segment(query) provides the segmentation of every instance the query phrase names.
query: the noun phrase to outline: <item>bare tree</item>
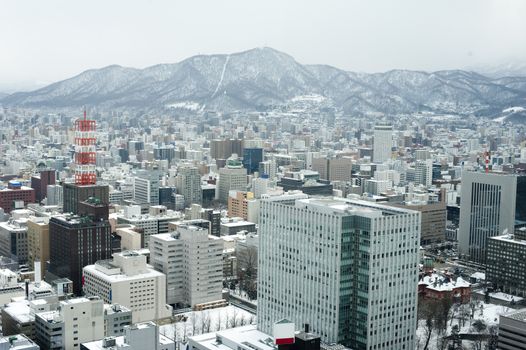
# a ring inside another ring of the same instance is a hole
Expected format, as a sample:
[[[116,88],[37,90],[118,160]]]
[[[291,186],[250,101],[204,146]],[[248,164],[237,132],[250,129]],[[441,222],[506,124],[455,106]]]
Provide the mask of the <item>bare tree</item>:
[[[193,312],[190,319],[191,329],[192,334],[190,335],[196,335],[197,323],[197,317],[195,312]]]
[[[202,327],[201,332],[204,333],[208,333],[210,332],[211,324],[211,319],[209,311],[205,311],[202,315]]]

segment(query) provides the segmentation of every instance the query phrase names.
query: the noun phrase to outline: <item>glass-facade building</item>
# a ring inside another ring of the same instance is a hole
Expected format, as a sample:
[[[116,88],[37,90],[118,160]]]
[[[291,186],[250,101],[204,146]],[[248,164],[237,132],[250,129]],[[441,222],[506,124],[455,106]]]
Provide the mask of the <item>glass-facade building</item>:
[[[271,333],[273,323],[285,318],[293,321],[298,328],[305,323],[326,343],[340,343],[357,350],[366,349],[413,349],[416,326],[416,315],[418,268],[420,233],[420,212],[363,201],[315,197],[311,198],[304,194],[292,194],[262,200],[260,212],[260,244],[258,256],[258,326],[262,332]]]

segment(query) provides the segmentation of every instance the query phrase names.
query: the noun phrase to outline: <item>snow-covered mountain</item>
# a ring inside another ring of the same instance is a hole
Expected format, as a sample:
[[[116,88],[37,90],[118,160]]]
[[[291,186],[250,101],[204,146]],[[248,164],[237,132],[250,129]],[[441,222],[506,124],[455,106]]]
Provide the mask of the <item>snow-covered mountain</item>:
[[[137,108],[156,109],[171,106],[176,108],[220,110],[224,111],[264,109],[271,106],[287,103],[298,96],[318,95],[349,113],[361,114],[376,113],[409,113],[417,111],[476,113],[483,115],[496,115],[506,108],[512,106],[526,106],[526,77],[490,78],[470,71],[454,70],[429,73],[420,71],[394,70],[383,73],[370,74],[349,72],[325,65],[302,65],[289,55],[270,48],[259,48],[228,55],[199,55],[174,64],[162,64],[142,69],[128,68],[115,65],[99,69],[86,71],[72,78],[55,83],[35,91],[16,93],[3,98],[0,103],[10,106],[35,107],[78,107],[85,105],[106,108]]]

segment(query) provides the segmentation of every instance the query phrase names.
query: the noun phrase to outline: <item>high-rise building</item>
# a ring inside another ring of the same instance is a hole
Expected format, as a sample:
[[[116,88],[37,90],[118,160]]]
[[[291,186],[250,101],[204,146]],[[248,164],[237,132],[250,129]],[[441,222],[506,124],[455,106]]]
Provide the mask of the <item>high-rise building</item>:
[[[329,160],[329,181],[343,181],[347,182],[351,181],[352,163],[351,158],[334,158]]]
[[[225,167],[220,169],[219,172],[218,197],[219,201],[226,204],[228,200],[229,192],[233,190],[246,191],[247,183],[247,172],[240,161],[233,159],[229,159]]]
[[[47,197],[47,185],[54,185],[56,180],[56,171],[47,169],[48,170],[40,170],[38,174],[31,177],[31,186],[35,191],[35,198],[38,203]]]
[[[156,170],[138,170],[134,179],[134,196],[135,202],[139,204],[159,205],[159,188],[160,184],[159,177],[159,172]]]
[[[257,171],[259,171],[259,163],[263,161],[263,149],[261,148],[244,148],[243,151],[243,165],[247,170],[249,174],[251,174]]]
[[[30,217],[27,223],[28,256],[28,266],[33,267],[36,261],[40,262],[40,276],[45,276],[46,268],[46,264],[49,259],[49,243],[50,245],[49,236],[49,217]]]
[[[84,285],[84,293],[89,296],[100,296],[107,303],[116,303],[124,306],[132,310],[132,319],[133,323],[156,320],[171,316],[172,310],[166,303],[166,276],[147,265],[145,256],[133,251],[126,251],[121,253],[115,253],[112,260],[101,260],[92,265],[88,265],[83,269]]]
[[[73,283],[74,294],[80,295],[82,288],[82,270],[84,266],[95,263],[96,261],[109,258],[112,252],[111,226],[108,220],[108,206],[95,199],[80,202],[79,216],[70,214],[52,217],[49,222],[50,253],[48,275],[45,279],[52,280],[58,278],[69,278]]]
[[[318,172],[320,178],[325,180],[329,180],[329,159],[324,157],[322,158],[313,158],[312,161],[312,170]]]
[[[415,169],[415,184],[423,185],[427,187],[431,186],[432,183],[433,165],[431,160],[420,160],[416,162]]]
[[[97,198],[104,204],[109,204],[109,187],[106,185],[81,185],[70,183],[63,183],[63,213],[69,213],[78,214],[78,207],[79,203],[84,201],[91,197]]]
[[[461,181],[461,191],[460,222],[458,235],[459,245],[459,252],[462,257],[480,264],[485,264],[486,258],[486,246],[488,238],[514,231],[516,204],[516,196],[517,176],[515,175],[493,172],[488,173],[463,171]]]
[[[58,205],[62,206],[63,202],[63,187],[60,185],[55,185],[48,185],[47,188],[47,200],[46,204],[49,205]]]
[[[210,154],[211,158],[216,160],[223,159],[227,159],[232,156],[232,154],[243,155],[243,140],[237,139],[227,139],[225,140],[212,140],[210,143]]]
[[[221,216],[221,212],[217,210],[209,209],[203,209],[202,213],[201,214],[201,218],[210,222],[210,234],[219,238],[220,234]]]
[[[222,302],[222,260],[223,244],[222,240],[209,234],[209,230],[204,228],[190,225],[179,225],[176,232],[155,235],[151,236],[151,250],[150,261],[154,268],[166,275],[166,296],[168,304],[177,304],[181,306],[188,306],[200,309],[205,308],[207,304]]]
[[[319,334],[323,342],[343,344],[357,350],[368,349],[413,349],[417,321],[416,316],[418,270],[420,237],[420,212],[387,206],[366,201],[325,198],[308,198],[304,194],[274,197],[261,201],[258,261],[258,329],[269,334],[274,323],[286,317],[296,324],[309,323],[314,333]]]
[[[374,128],[373,158],[374,163],[382,163],[386,161],[391,158],[392,141],[393,125],[376,125]]]
[[[192,204],[200,204],[202,200],[201,176],[197,167],[190,165],[186,164],[178,167],[178,173],[176,179],[176,185],[177,193],[183,195],[185,202],[185,206],[188,207]]]
[[[487,254],[486,281],[492,283],[495,289],[524,298],[526,294],[526,228],[517,229],[513,235],[511,233],[488,238]]]

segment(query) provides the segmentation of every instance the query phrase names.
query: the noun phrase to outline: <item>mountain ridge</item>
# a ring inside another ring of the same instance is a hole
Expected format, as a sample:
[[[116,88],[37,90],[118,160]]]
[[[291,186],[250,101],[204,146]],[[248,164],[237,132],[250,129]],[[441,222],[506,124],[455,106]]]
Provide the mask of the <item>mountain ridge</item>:
[[[293,97],[307,95],[319,95],[325,98],[336,108],[352,114],[367,114],[378,113],[401,114],[425,111],[440,113],[478,114],[491,116],[510,106],[526,106],[526,76],[491,78],[475,72],[457,69],[432,72],[395,69],[380,73],[363,73],[346,71],[326,64],[303,65],[286,53],[271,48],[263,47],[230,54],[204,55],[192,56],[179,62],[158,64],[140,69],[115,65],[84,71],[72,77],[29,92],[19,92],[4,97],[0,101],[3,105],[33,108],[67,108],[88,105],[111,109],[126,108],[161,109],[170,106],[200,106],[200,109],[224,111],[265,109],[273,106],[287,104]]]

